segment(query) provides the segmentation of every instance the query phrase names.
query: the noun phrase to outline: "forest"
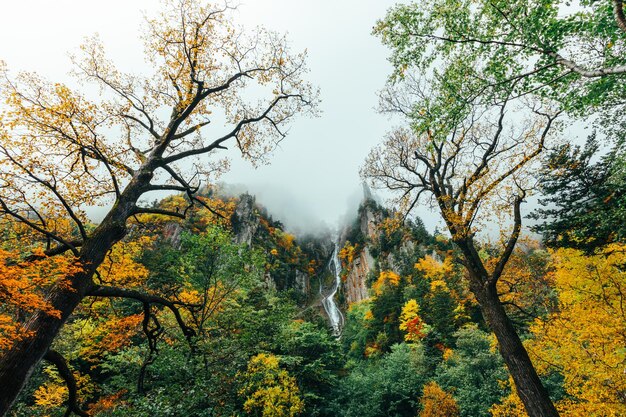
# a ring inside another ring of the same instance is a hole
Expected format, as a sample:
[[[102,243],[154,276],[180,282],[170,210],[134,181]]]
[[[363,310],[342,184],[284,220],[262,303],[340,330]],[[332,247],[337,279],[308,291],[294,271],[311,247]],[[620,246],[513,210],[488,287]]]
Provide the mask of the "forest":
[[[158,14],[145,17],[142,36],[149,73],[128,73],[116,66],[98,35],[87,38],[71,58],[76,85],[66,85],[33,72],[20,72],[0,63],[0,417],[212,417],[225,416],[292,417],[550,417],[626,417],[626,124],[626,18],[621,0],[416,0],[398,3],[372,23],[371,35],[387,49],[390,72],[384,85],[366,87],[378,92],[379,112],[389,116],[388,132],[364,155],[359,174],[363,189],[359,206],[335,226],[313,231],[291,227],[250,192],[234,193],[218,179],[232,167],[226,155],[231,151],[255,166],[272,163],[300,119],[328,117],[320,111],[324,96],[309,68],[307,51],[294,51],[287,35],[262,27],[250,30],[237,23],[239,4],[198,0],[163,0]],[[426,227],[421,208],[440,221],[435,229]]]

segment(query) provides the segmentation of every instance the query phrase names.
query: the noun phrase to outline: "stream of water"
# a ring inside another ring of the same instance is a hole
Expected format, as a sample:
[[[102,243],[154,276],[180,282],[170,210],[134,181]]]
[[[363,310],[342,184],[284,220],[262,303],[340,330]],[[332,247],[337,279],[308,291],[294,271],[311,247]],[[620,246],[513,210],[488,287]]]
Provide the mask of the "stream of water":
[[[332,328],[334,336],[339,337],[341,333],[344,323],[344,317],[336,303],[335,298],[341,284],[341,265],[338,254],[338,242],[336,241],[334,245],[334,250],[328,266],[330,271],[334,274],[335,278],[331,292],[324,296],[321,283],[320,284],[320,293],[322,296],[322,304],[329,318],[330,324]]]

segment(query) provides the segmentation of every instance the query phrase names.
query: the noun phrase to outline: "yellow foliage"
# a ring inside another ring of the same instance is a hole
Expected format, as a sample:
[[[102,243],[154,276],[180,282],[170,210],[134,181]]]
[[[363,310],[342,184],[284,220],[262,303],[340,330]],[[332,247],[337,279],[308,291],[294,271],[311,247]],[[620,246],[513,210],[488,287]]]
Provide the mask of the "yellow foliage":
[[[380,346],[377,343],[373,342],[372,343],[368,343],[365,349],[364,353],[365,357],[373,357],[378,356],[381,352]]]
[[[500,402],[502,403],[497,403],[492,406],[490,410],[492,417],[529,417],[525,410],[525,408],[521,400],[514,389],[513,389],[511,393]],[[513,387],[513,382],[511,377],[508,384]]]
[[[452,258],[449,256],[445,258],[444,262],[440,262],[430,255],[426,255],[426,256],[418,261],[414,266],[418,271],[422,272],[425,277],[432,280],[442,280],[446,277],[453,273],[453,267]]]
[[[244,387],[240,390],[240,394],[245,398],[244,409],[247,413],[269,417],[291,417],[299,415],[304,409],[304,403],[299,396],[299,390],[295,378],[289,375],[287,371],[279,367],[279,358],[274,355],[261,353],[251,358],[248,364],[247,371],[243,377],[245,381]]]
[[[358,245],[352,245],[350,241],[346,241],[345,245],[339,252],[338,256],[341,261],[344,268],[351,268],[355,258],[359,254],[360,250]]]
[[[419,316],[419,306],[416,300],[412,299],[407,301],[403,307],[400,317],[400,323],[399,328],[406,333],[405,336],[405,341],[412,342],[418,342],[426,336],[428,330],[427,325],[423,322]]]
[[[379,225],[379,229],[387,236],[385,237],[390,237],[393,233],[401,229],[403,224],[403,220],[401,215],[398,214],[392,217],[388,217],[382,220]]]
[[[623,372],[626,367],[626,317],[624,306],[626,291],[626,245],[613,244],[607,247],[600,253],[590,256],[574,249],[560,249],[554,252],[554,280],[558,294],[560,311],[552,314],[546,320],[537,320],[531,328],[535,338],[528,343],[529,353],[533,356],[540,372],[548,372],[553,364],[564,375],[564,387],[571,400],[558,405],[562,410],[562,416],[611,416],[626,415],[626,404],[623,400],[623,394],[626,390],[626,379]]]
[[[379,275],[378,279],[376,281],[372,286],[372,291],[373,289],[375,295],[381,295],[385,287],[390,286],[398,286],[400,279],[399,275],[392,271],[382,271]]]
[[[135,240],[119,242],[115,244],[98,269],[100,280],[104,283],[117,286],[130,287],[136,287],[143,286],[148,276],[149,272],[145,266],[136,261],[146,246],[152,242],[153,238],[143,236]]]
[[[64,384],[58,383],[49,383],[41,386],[34,393],[35,402],[38,406],[43,407],[48,409],[61,407],[68,395],[68,389]]]
[[[48,379],[44,384],[38,387],[34,394],[35,404],[47,410],[53,410],[61,407],[66,400],[69,393],[66,384],[58,374],[55,368],[51,366],[46,366],[43,370]],[[85,396],[93,393],[94,388],[90,378],[86,375],[82,375],[77,372],[73,372],[74,378],[76,382],[79,396]]]
[[[431,280],[430,291],[434,293],[439,291],[444,292],[449,292],[449,289],[446,282],[442,280],[437,279],[432,281]]]
[[[221,225],[225,227],[231,227],[231,219],[236,207],[236,203],[235,199],[225,199],[217,198],[197,197],[212,210],[202,207],[198,210],[198,215],[200,219],[200,225],[203,229],[210,225]],[[216,212],[219,216],[215,214]]]
[[[422,409],[418,417],[456,417],[460,416],[460,411],[458,406],[451,394],[446,392],[435,382],[430,382],[424,386],[422,397],[420,401]]]

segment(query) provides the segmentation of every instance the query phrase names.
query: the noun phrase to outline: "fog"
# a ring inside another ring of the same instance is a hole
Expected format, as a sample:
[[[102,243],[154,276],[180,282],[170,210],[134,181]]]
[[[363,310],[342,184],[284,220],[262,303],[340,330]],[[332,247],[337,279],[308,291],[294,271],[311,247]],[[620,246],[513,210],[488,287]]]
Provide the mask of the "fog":
[[[394,123],[376,111],[378,100],[377,91],[383,87],[391,68],[387,60],[388,52],[371,33],[376,20],[382,18],[396,0],[322,0],[314,1],[274,0],[248,0],[241,2],[236,14],[239,22],[250,29],[259,25],[287,34],[294,51],[308,50],[310,72],[307,78],[321,89],[321,115],[317,119],[298,118],[291,125],[288,136],[273,153],[270,164],[254,168],[230,149],[231,170],[218,180],[230,185],[233,190],[245,190],[256,195],[259,202],[292,230],[314,231],[318,229],[335,228],[356,212],[362,193],[358,171],[370,149],[380,141]],[[139,36],[144,14],[150,16],[159,10],[159,2],[154,0],[75,1],[71,0],[31,0],[27,2],[5,2],[0,19],[0,60],[4,60],[12,71],[34,70],[50,80],[75,83],[67,74],[71,67],[68,53],[76,50],[86,36],[98,33],[112,59],[122,70],[140,72],[149,70],[143,59],[143,48]],[[423,207],[416,210],[429,230],[443,226],[437,215]],[[92,210],[91,214],[97,219],[103,210]]]
[[[358,170],[370,148],[378,142],[390,125],[387,119],[376,112],[377,90],[382,88],[391,69],[387,59],[387,51],[371,33],[372,27],[396,0],[324,0],[314,1],[272,0],[246,0],[241,2],[236,13],[239,23],[250,28],[260,25],[287,34],[294,51],[308,50],[310,71],[308,79],[321,88],[321,116],[313,119],[299,118],[291,126],[288,136],[274,153],[270,164],[256,169],[231,152],[232,168],[220,181],[247,187],[274,211],[281,212],[293,227],[300,220],[307,225],[334,225],[353,205],[351,197],[361,189]],[[67,72],[72,68],[67,53],[75,51],[85,37],[98,33],[112,59],[121,69],[137,72],[147,69],[139,36],[144,13],[150,16],[160,9],[156,0],[111,1],[31,0],[27,2],[5,2],[0,19],[0,59],[5,61],[11,70],[34,70],[50,80],[73,83]]]

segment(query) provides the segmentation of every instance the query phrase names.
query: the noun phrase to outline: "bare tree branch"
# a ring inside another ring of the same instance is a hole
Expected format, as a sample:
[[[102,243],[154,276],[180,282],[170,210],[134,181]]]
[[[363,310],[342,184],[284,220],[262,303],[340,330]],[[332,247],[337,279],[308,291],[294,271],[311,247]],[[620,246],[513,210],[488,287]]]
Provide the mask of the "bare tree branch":
[[[522,190],[520,195],[516,197],[513,205],[514,219],[514,224],[513,229],[503,252],[500,256],[495,268],[488,281],[488,285],[495,285],[502,274],[507,263],[510,257],[513,252],[521,231],[522,221],[520,206],[525,196],[525,191]]]
[[[44,357],[44,359],[54,365],[67,386],[69,395],[68,400],[67,410],[63,417],[69,417],[73,413],[82,417],[89,417],[90,415],[79,407],[77,400],[77,384],[73,374],[69,368],[65,359],[61,354],[53,350],[48,350]]]

